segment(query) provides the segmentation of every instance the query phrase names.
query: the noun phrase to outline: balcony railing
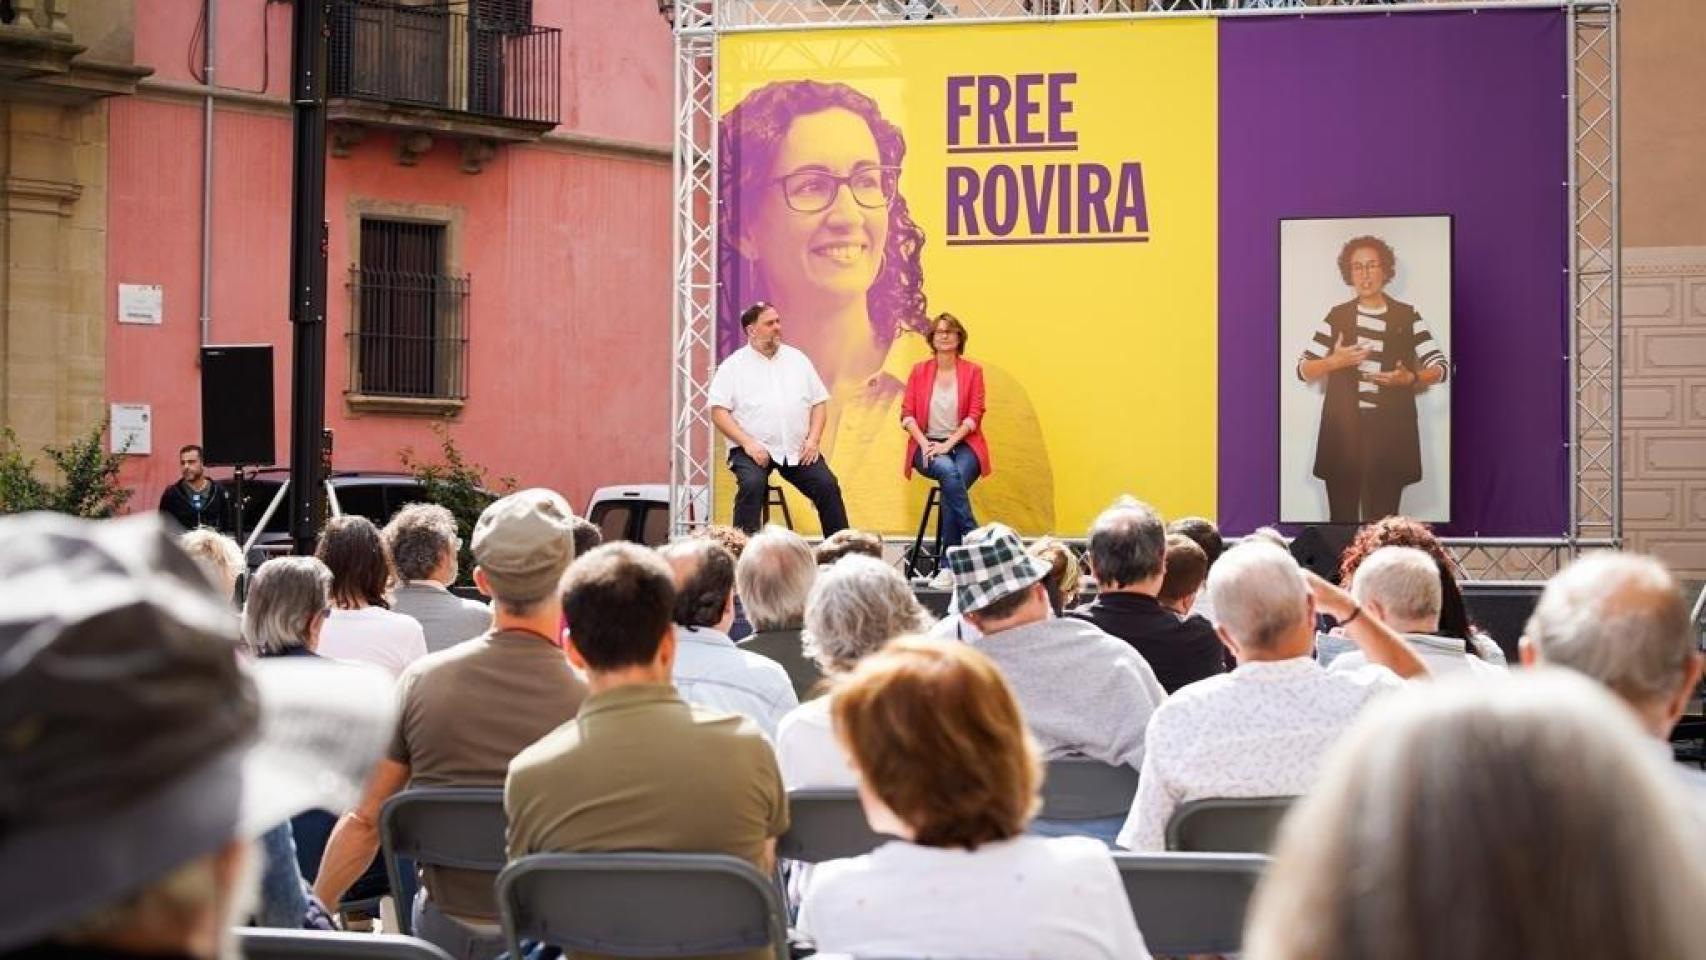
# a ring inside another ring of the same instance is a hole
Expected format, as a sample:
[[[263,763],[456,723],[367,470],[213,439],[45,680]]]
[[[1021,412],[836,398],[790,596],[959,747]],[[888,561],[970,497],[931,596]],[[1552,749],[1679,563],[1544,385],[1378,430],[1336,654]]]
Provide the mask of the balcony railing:
[[[420,6],[367,0],[333,0],[329,61],[329,96],[442,110],[488,118],[553,126],[560,120],[560,30],[483,15],[477,2],[470,13],[433,6]]]

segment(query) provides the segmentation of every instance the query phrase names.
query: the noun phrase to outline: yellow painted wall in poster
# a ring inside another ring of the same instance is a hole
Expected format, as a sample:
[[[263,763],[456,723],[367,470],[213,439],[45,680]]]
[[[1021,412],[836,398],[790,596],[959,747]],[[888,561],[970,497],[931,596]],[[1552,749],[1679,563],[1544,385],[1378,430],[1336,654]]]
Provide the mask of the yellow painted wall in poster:
[[[996,472],[972,488],[978,522],[1009,521],[1025,533],[1082,537],[1096,513],[1127,491],[1154,504],[1165,516],[1216,515],[1217,357],[1217,40],[1212,20],[831,30],[728,36],[719,47],[719,114],[771,83],[804,79],[845,83],[875,99],[884,117],[904,131],[907,150],[898,188],[925,237],[921,264],[929,315],[947,310],[964,320],[972,335],[967,356],[987,369],[990,412],[984,420]],[[893,380],[881,382],[878,369],[847,369],[819,350],[813,361],[835,369],[827,456],[841,481],[852,525],[892,534],[912,534],[929,484],[901,476],[903,436]],[[880,369],[903,382],[910,363],[925,356],[921,337],[898,338]],[[733,485],[719,453],[716,478],[718,518],[727,521]],[[782,312],[789,342],[807,341],[814,318]],[[998,109],[1004,97],[1036,105],[1023,119],[1034,143],[1020,143],[1017,111]],[[816,530],[811,507],[789,489],[796,527]],[[1108,199],[1082,210],[1082,194],[1101,185],[1104,169]],[[1141,220],[1132,207],[1133,163],[1141,176]],[[740,197],[722,197],[720,216],[741,216]],[[1017,211],[1005,237],[987,222]],[[1059,191],[1063,177],[1079,192],[1063,205]],[[860,403],[886,384],[887,400]],[[983,205],[990,190],[1003,202]]]

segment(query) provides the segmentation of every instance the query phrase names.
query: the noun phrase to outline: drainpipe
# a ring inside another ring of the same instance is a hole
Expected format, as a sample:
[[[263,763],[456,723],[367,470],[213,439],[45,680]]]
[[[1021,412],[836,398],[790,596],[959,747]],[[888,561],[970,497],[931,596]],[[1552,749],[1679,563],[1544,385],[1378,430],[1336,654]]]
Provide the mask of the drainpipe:
[[[203,0],[206,23],[204,46],[204,135],[202,177],[200,284],[200,344],[204,346],[211,342],[211,281],[214,133],[215,52],[217,31],[217,0]]]

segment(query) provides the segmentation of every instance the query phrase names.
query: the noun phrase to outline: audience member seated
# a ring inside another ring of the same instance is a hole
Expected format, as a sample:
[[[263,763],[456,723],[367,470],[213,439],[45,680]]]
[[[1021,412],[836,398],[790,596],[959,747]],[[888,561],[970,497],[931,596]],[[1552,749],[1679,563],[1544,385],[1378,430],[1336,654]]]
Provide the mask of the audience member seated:
[[[795,532],[772,524],[751,537],[736,565],[736,594],[756,632],[738,644],[741,649],[764,656],[785,668],[798,700],[803,701],[813,695],[813,688],[823,679],[820,670],[803,652],[801,637],[806,602],[818,570],[810,545]]]
[[[1220,636],[1235,653],[1240,665],[1230,673],[1193,683],[1174,694],[1152,717],[1134,804],[1117,840],[1122,847],[1145,852],[1163,850],[1167,823],[1180,804],[1201,798],[1240,798],[1301,795],[1313,782],[1323,758],[1364,705],[1378,694],[1402,686],[1399,677],[1426,675],[1427,667],[1403,639],[1339,588],[1301,570],[1286,551],[1263,540],[1249,540],[1227,551],[1210,574],[1210,588],[1217,598]],[[1312,658],[1317,609],[1336,617],[1374,665],[1357,671],[1329,672]]]
[[[1454,562],[1442,544],[1425,523],[1403,516],[1390,516],[1360,528],[1341,558],[1338,582],[1342,585],[1353,583],[1358,568],[1367,557],[1380,548],[1388,546],[1402,546],[1420,549],[1433,559],[1438,569],[1441,588],[1441,612],[1437,635],[1467,640],[1472,653],[1485,662],[1506,666],[1506,656],[1498,644],[1470,621],[1462,592],[1454,572]],[[1332,641],[1324,641],[1321,648],[1322,662],[1328,663],[1352,647]]]
[[[822,572],[813,588],[806,609],[806,647],[823,672],[831,678],[843,676],[861,660],[898,635],[919,633],[929,625],[930,620],[901,573],[885,563],[862,555],[850,555]],[[776,748],[784,784],[790,789],[802,787],[853,786],[857,778],[835,739],[830,722],[832,694],[805,702],[782,718]]]
[[[1043,580],[1053,614],[1059,616],[1076,605],[1081,589],[1082,577],[1077,556],[1066,543],[1052,537],[1042,537],[1032,543],[1026,551],[1032,556],[1047,561],[1050,565],[1049,573]]]
[[[211,528],[202,527],[178,535],[178,543],[203,569],[224,596],[235,602],[237,582],[247,568],[240,548],[235,540]]]
[[[1143,759],[1145,726],[1165,695],[1146,662],[1129,647],[1084,620],[1052,617],[1042,580],[1049,570],[1046,562],[1027,555],[1017,534],[1002,524],[993,524],[973,531],[961,546],[948,550],[958,606],[980,635],[974,644],[1001,669],[1014,690],[1031,731],[1048,758],[1077,753],[1111,764],[1139,767]],[[1085,833],[1110,842],[1119,826],[1119,818],[1103,821],[1053,822],[1039,819],[1032,829],[1045,833]]]
[[[333,609],[323,628],[317,653],[329,658],[374,664],[396,677],[415,660],[427,654],[425,636],[420,622],[391,610],[385,594],[391,578],[391,562],[377,529],[367,518],[357,515],[345,515],[329,520],[320,536],[315,555],[331,570]]]
[[[1039,805],[1040,761],[1012,691],[994,665],[970,646],[949,642],[904,637],[860,663],[833,698],[834,727],[859,770],[859,795],[872,829],[899,837],[868,855],[819,865],[808,884],[799,924],[821,952],[876,957],[1066,958],[1120,960],[1148,957],[1109,851],[1091,838],[1025,836],[1026,824]]]
[[[710,540],[723,546],[737,563],[743,554],[749,541],[748,534],[739,528],[727,525],[709,525],[698,530],[693,536]],[[734,615],[732,622],[723,632],[732,640],[737,642],[747,639],[754,630],[746,615],[742,598],[737,594],[735,598]]]
[[[1289,552],[1289,544],[1285,536],[1274,527],[1265,525],[1256,528],[1249,534],[1238,542],[1260,542],[1264,541]]]
[[[1202,549],[1191,539],[1181,534],[1167,534],[1165,542],[1164,575],[1156,597],[1161,606],[1181,618],[1190,618],[1196,596],[1201,592],[1207,576],[1207,558]]]
[[[537,853],[644,851],[726,854],[741,857],[766,874],[773,868],[775,839],[788,828],[788,805],[772,750],[756,724],[745,717],[685,701],[670,683],[677,643],[670,616],[677,605],[671,570],[656,554],[630,542],[601,546],[573,565],[562,584],[562,612],[571,625],[567,655],[587,675],[591,693],[577,717],[519,754],[511,764],[505,788],[509,856],[514,859]],[[741,954],[747,960],[775,957],[770,951]]]
[[[573,537],[575,554],[577,558],[585,555],[595,548],[603,544],[603,535],[599,526],[583,516],[575,516],[573,526]]]
[[[270,559],[254,573],[242,613],[240,649],[260,658],[301,657],[319,659],[314,650],[330,606],[331,573],[314,557],[287,556]],[[334,928],[323,905],[313,898],[303,879],[295,834],[302,832],[306,843],[323,843],[333,815],[325,810],[303,811],[262,836],[262,895],[256,909],[256,925],[266,927],[303,928],[306,916],[312,925],[325,929]],[[363,895],[384,895],[388,886],[380,864],[352,885]]]
[[[332,575],[323,563],[315,557],[284,556],[271,559],[260,566],[254,574],[242,614],[242,636],[245,646],[257,657],[315,657],[323,627],[330,614]]]
[[[1677,582],[1662,562],[1647,556],[1606,551],[1586,555],[1551,578],[1525,628],[1520,647],[1523,665],[1552,665],[1576,670],[1610,689],[1634,710],[1647,732],[1668,746],[1669,736],[1700,682],[1703,662],[1689,613]],[[1699,800],[1706,800],[1706,774],[1680,767]]]
[[[871,557],[879,560],[883,560],[883,545],[881,539],[874,534],[855,529],[843,529],[822,540],[815,550],[816,561],[821,566],[828,566],[849,555],[862,555]]]
[[[174,541],[158,515],[94,522],[42,513],[0,519],[0,780],[5,794],[4,830],[0,830],[0,956],[43,960],[237,957],[228,930],[250,918],[259,867],[253,842],[302,806],[346,804],[379,751],[391,710],[382,678],[368,670],[296,663],[249,664],[236,656],[237,623],[228,600]],[[300,877],[288,876],[300,912]]]
[[[748,534],[739,528],[723,524],[712,524],[704,527],[695,533],[695,537],[705,539],[718,544],[728,551],[734,561],[738,562],[750,540]]]
[[[750,717],[773,742],[782,716],[799,704],[787,672],[775,660],[738,648],[726,633],[734,619],[735,562],[729,551],[710,538],[696,536],[679,540],[658,550],[673,572],[675,633],[678,641],[672,656],[674,684],[684,700]],[[571,633],[578,626],[570,619]]]
[[[1632,958],[1702,956],[1697,910],[1706,899],[1706,869],[1662,759],[1647,746],[1629,714],[1593,685],[1563,671],[1524,672],[1478,684],[1446,684],[1411,690],[1374,709],[1347,736],[1315,787],[1285,822],[1272,864],[1256,895],[1244,944],[1246,956],[1268,960],[1369,957],[1448,958]]]
[[[396,688],[401,717],[387,755],[379,764],[358,807],[342,817],[329,842],[315,888],[322,899],[332,903],[379,849],[378,820],[384,802],[407,786],[494,786],[502,784],[510,761],[519,752],[576,715],[587,687],[572,671],[554,641],[560,615],[555,599],[559,580],[573,558],[572,509],[558,494],[537,487],[499,498],[482,512],[471,537],[475,581],[481,591],[494,598],[491,630],[418,661],[407,670]],[[443,947],[456,960],[493,956],[502,949],[491,873],[433,866],[424,870],[424,887],[413,905],[416,934]]]
[[[405,506],[394,515],[383,530],[383,540],[393,560],[399,581],[392,594],[392,610],[415,619],[423,628],[428,652],[436,652],[489,631],[493,614],[486,604],[456,596],[448,589],[458,578],[458,556],[461,546],[455,519],[448,509],[437,504],[418,503]]]
[[[1197,591],[1190,612],[1215,623],[1213,603],[1207,588],[1206,577],[1224,551],[1224,541],[1218,527],[1210,520],[1200,517],[1185,517],[1176,519],[1167,526],[1167,533],[1185,536],[1190,539],[1203,551],[1205,557],[1204,586]]]
[[[1395,546],[1378,548],[1361,563],[1349,587],[1354,600],[1375,617],[1402,634],[1435,676],[1466,672],[1478,676],[1503,673],[1505,668],[1482,660],[1464,639],[1437,635],[1442,599],[1440,578],[1435,560],[1419,549]],[[1331,670],[1358,669],[1368,664],[1365,655],[1355,650],[1337,656],[1330,664]]]
[[[1207,619],[1182,617],[1163,607],[1157,598],[1165,576],[1166,536],[1161,518],[1149,505],[1124,496],[1095,519],[1089,534],[1088,557],[1099,591],[1095,600],[1070,614],[1129,644],[1149,665],[1163,689],[1169,693],[1195,681],[1224,672],[1225,666],[1221,645]]]

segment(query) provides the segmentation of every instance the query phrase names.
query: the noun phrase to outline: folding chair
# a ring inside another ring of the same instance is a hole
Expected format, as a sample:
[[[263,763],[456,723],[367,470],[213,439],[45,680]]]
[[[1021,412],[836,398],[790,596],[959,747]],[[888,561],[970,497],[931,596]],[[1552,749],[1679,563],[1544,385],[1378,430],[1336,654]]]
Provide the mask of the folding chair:
[[[1268,860],[1265,856],[1233,854],[1139,854],[1116,853],[1114,857],[1139,929],[1150,952],[1157,956],[1237,953],[1240,949],[1247,906]]]
[[[307,931],[238,927],[235,931],[241,954],[247,960],[451,960],[448,954],[435,945],[416,938],[405,936],[316,931]]]
[[[741,859],[721,854],[599,853],[591,854],[534,854],[512,862],[499,876],[497,891],[510,957],[522,957],[522,941],[555,944],[571,954],[576,951],[635,957],[682,957],[760,949],[773,951],[777,960],[789,960],[785,913],[774,886],[756,868]]]
[[[1054,821],[1076,821],[1099,820],[1125,816],[1129,813],[1137,787],[1138,771],[1128,766],[1106,764],[1091,758],[1073,755],[1048,761],[1042,791],[1042,808],[1037,817]]]
[[[1259,798],[1207,798],[1188,802],[1180,806],[1170,818],[1166,832],[1166,848],[1170,851],[1201,853],[1229,853],[1264,854],[1270,851],[1281,823],[1296,797],[1263,797]]]
[[[417,866],[438,866],[486,871],[496,874],[507,864],[506,825],[502,788],[434,787],[409,789],[392,796],[382,807],[379,820],[382,850],[391,889],[397,896],[398,926],[403,934],[413,934],[413,898],[404,899],[404,891],[414,890],[413,870],[404,871],[403,859]]]
[[[790,829],[777,840],[777,858],[815,864],[869,853],[893,838],[873,831],[867,821],[856,790],[849,788],[803,788],[789,791]]]

